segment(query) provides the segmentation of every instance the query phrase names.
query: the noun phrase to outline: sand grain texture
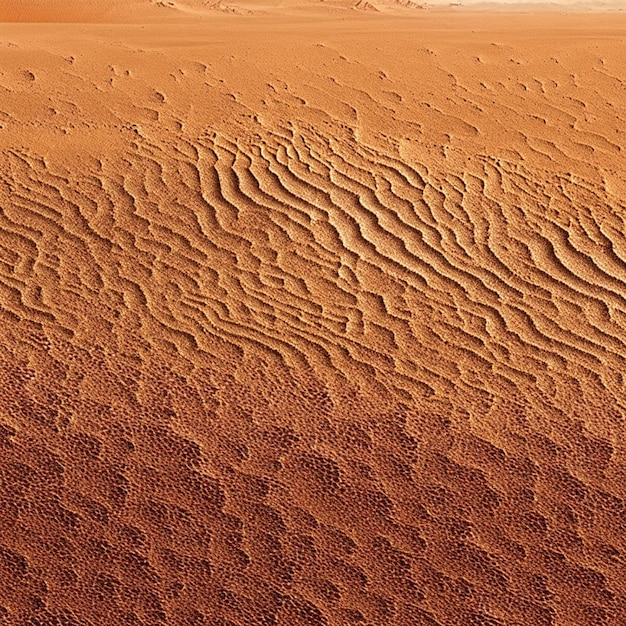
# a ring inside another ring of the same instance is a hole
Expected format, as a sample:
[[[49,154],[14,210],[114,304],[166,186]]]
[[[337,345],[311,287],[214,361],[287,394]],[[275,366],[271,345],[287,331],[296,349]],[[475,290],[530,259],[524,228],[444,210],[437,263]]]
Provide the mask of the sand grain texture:
[[[615,626],[626,623],[626,448],[624,439],[626,350],[626,18],[617,15],[495,15],[419,9],[409,4],[373,3],[273,4],[103,3],[3,2],[0,53],[0,623],[14,625],[409,626]]]

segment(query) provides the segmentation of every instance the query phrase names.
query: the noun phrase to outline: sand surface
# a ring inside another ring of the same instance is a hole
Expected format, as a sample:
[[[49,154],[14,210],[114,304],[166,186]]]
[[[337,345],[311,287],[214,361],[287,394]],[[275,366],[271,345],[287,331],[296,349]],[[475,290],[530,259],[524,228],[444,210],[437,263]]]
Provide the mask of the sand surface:
[[[0,7],[0,113],[0,623],[15,626],[350,626],[621,626],[626,618],[626,14],[510,14],[423,8],[388,2],[198,2],[11,0]]]

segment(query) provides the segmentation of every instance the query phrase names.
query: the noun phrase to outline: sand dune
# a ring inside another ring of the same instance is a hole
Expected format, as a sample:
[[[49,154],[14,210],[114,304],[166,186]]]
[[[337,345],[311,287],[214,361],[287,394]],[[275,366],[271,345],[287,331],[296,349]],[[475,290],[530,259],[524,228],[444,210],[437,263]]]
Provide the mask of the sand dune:
[[[379,3],[107,3],[8,2],[1,9],[0,69],[0,623],[16,625],[270,625],[611,626],[626,623],[625,555],[626,181],[625,19],[618,15],[502,15],[427,9]]]

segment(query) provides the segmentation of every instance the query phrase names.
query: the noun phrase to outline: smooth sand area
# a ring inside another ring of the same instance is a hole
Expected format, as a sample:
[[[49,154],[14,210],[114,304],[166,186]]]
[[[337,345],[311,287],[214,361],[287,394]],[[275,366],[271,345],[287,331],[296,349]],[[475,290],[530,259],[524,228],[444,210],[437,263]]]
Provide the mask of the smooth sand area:
[[[0,121],[0,623],[12,626],[621,626],[626,618],[626,14],[553,10],[488,12],[387,1],[152,2],[148,0],[7,0],[0,7]]]

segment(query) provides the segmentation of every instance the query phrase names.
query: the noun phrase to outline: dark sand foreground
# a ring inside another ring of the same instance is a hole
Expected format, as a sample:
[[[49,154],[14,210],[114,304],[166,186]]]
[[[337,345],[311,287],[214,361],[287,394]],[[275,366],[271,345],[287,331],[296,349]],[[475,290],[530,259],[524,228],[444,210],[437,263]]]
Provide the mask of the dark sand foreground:
[[[429,9],[384,2],[201,3],[8,0],[1,9],[0,58],[0,623],[15,626],[352,626],[621,626],[626,620],[626,15],[500,14]]]

